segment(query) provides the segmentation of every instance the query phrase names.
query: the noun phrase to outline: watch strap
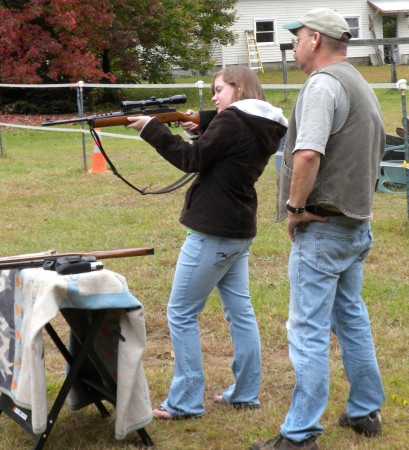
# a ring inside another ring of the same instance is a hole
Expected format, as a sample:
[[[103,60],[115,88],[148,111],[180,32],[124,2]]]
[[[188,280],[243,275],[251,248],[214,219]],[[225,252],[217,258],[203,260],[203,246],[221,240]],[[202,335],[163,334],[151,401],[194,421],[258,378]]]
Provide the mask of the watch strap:
[[[300,214],[304,213],[305,209],[305,207],[294,207],[289,204],[289,201],[287,201],[286,206],[287,211],[288,211],[294,214]]]

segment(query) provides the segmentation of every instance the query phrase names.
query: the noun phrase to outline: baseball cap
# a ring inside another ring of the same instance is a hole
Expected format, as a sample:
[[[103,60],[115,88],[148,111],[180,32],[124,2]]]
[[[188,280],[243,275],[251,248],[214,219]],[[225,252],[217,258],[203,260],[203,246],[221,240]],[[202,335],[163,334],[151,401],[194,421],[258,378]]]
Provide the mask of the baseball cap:
[[[350,39],[352,36],[350,32],[348,24],[342,15],[333,9],[323,8],[317,8],[310,11],[297,21],[291,22],[283,25],[283,29],[287,29],[295,35],[298,29],[304,26],[336,39],[340,40],[344,32],[347,33]]]

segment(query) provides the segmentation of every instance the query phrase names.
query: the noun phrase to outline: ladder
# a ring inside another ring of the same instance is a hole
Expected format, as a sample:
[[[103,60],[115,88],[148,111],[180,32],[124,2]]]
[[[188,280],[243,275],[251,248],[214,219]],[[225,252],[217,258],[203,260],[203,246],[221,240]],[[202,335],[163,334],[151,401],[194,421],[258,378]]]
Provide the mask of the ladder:
[[[247,46],[248,56],[248,66],[253,70],[261,72],[259,73],[265,73],[263,68],[262,63],[258,49],[257,42],[255,36],[254,31],[248,29],[245,33]]]

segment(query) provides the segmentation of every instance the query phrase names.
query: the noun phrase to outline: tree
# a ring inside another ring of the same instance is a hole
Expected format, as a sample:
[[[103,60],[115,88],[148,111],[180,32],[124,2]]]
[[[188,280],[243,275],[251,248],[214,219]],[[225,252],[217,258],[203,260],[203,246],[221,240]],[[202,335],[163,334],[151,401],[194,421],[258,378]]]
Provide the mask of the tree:
[[[235,41],[234,34],[228,29],[237,17],[233,8],[238,0],[86,0],[0,0],[0,56],[2,63],[0,67],[0,82],[7,83],[75,82],[81,80],[88,82],[110,81],[133,82],[148,79],[152,82],[169,81],[173,68],[177,66],[184,70],[205,71],[214,65],[211,59],[212,46],[216,43],[231,44]]]
[[[85,2],[80,0],[12,0],[0,2],[0,57],[2,61],[0,68],[0,81],[8,83],[75,82],[80,80],[97,82],[105,78],[114,81],[113,75],[102,71],[100,54],[109,44],[109,37],[106,31],[114,19],[111,0],[89,0]]]
[[[126,10],[122,5],[115,8],[116,19],[113,24],[126,35],[132,37],[133,45],[126,44],[127,54],[135,63],[133,70],[126,73],[121,69],[130,65],[121,65],[125,55],[124,49],[119,53],[120,46],[111,47],[111,55],[113,71],[122,79],[129,81],[136,81],[143,78],[153,82],[165,82],[171,80],[172,70],[176,67],[186,71],[201,72],[213,68],[212,52],[216,44],[228,45],[234,43],[236,38],[233,32],[229,29],[236,20],[236,13],[234,9],[237,0],[152,0],[148,1],[138,0],[134,1],[127,0],[123,2],[130,9]]]

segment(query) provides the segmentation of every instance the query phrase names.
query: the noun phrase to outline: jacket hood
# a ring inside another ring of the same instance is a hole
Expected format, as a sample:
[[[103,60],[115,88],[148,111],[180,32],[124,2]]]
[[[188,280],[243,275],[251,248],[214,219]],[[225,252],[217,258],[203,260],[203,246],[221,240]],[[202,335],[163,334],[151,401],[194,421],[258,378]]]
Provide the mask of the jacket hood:
[[[237,101],[233,103],[227,108],[236,111],[242,118],[249,125],[256,135],[262,147],[267,153],[272,154],[276,152],[278,147],[279,141],[286,133],[288,125],[288,121],[283,114],[281,108],[274,107],[269,103],[261,100],[251,99]]]
[[[288,121],[283,114],[282,109],[273,106],[269,103],[261,100],[253,99],[245,99],[232,103],[229,107],[234,107],[245,113],[269,119],[279,123],[284,126],[288,128]]]

